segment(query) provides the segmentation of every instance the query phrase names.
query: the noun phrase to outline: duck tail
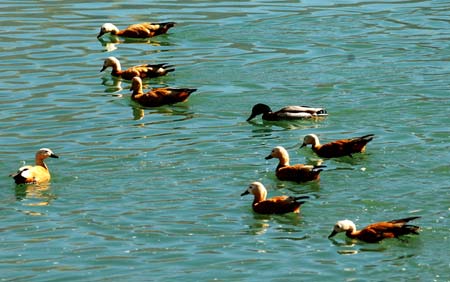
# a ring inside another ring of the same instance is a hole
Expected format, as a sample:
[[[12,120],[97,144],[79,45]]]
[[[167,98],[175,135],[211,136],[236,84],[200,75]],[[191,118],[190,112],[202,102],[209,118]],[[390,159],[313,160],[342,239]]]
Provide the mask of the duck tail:
[[[373,141],[373,139],[375,135],[373,134],[369,134],[362,136],[357,139],[363,140],[367,142],[370,142],[372,139]]]
[[[419,235],[419,233],[420,227],[415,225],[404,225],[402,228],[403,233],[404,235],[408,234],[412,234]]]
[[[164,23],[160,23],[158,24],[162,26],[166,29],[169,29],[175,26],[176,24],[176,22],[162,22]]]
[[[422,217],[419,216],[412,216],[414,217],[410,217],[399,219],[388,221],[391,223],[406,223],[413,220],[414,220]]]
[[[298,197],[293,197],[293,198],[295,201],[303,199],[308,199],[311,197],[307,196],[296,196]],[[301,202],[304,203],[304,202],[305,201]]]
[[[323,171],[323,168],[326,168],[326,165],[314,165],[313,169],[311,170],[315,172],[319,172]]]

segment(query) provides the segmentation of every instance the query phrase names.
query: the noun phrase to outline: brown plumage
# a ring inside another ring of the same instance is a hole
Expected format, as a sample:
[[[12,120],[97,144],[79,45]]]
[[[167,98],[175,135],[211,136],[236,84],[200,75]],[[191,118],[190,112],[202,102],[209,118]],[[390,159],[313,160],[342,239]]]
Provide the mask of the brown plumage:
[[[242,196],[249,194],[254,194],[254,200],[252,204],[252,208],[256,213],[265,214],[281,214],[293,212],[294,213],[300,213],[300,206],[306,202],[302,201],[297,201],[297,200],[309,198],[308,196],[293,197],[289,196],[278,196],[266,199],[267,195],[267,191],[263,184],[259,182],[252,182],[249,186],[241,195]]]
[[[403,235],[414,234],[418,235],[420,227],[413,225],[407,225],[408,222],[415,219],[420,218],[420,216],[411,217],[400,219],[384,222],[378,222],[367,226],[360,230],[356,230],[356,226],[352,221],[348,220],[342,220],[337,222],[334,227],[332,233],[327,237],[330,238],[334,236],[340,232],[345,232],[347,237],[353,239],[358,239],[370,243],[375,243],[388,238],[397,238]]]
[[[320,179],[320,173],[325,166],[323,165],[307,165],[303,164],[289,165],[289,156],[287,150],[281,146],[276,146],[278,147],[273,148],[270,155],[264,158],[266,159],[279,158],[279,163],[276,169],[276,175],[279,180],[286,181],[306,182]]]
[[[367,143],[373,139],[374,135],[370,134],[359,137],[348,139],[344,139],[338,140],[325,144],[321,145],[318,137],[314,134],[307,134],[304,138],[301,148],[306,146],[311,143],[312,149],[318,156],[325,158],[334,158],[346,156],[350,156],[351,157],[353,153],[361,153],[365,152],[366,147]]]
[[[108,57],[104,62],[103,66],[100,72],[102,72],[111,66],[112,70],[111,75],[125,79],[130,80],[134,77],[137,76],[143,79],[146,78],[150,78],[167,75],[166,74],[175,70],[172,66],[165,63],[161,64],[145,64],[131,67],[122,71],[120,62],[117,58],[113,57]]]
[[[145,22],[147,23],[142,23],[130,25],[126,29],[120,30],[112,23],[107,23],[103,24],[97,37],[98,38],[109,32],[112,35],[131,38],[148,38],[167,33],[167,32],[171,27],[175,26],[175,22],[155,23],[151,23]]]
[[[47,157],[54,158],[58,158],[58,156],[54,154],[51,150],[46,148],[43,148],[36,152],[35,159],[35,166],[28,165],[22,167],[15,173],[10,175],[14,179],[16,184],[30,183],[34,183],[38,184],[43,183],[50,181],[51,176],[48,168],[44,161]]]
[[[142,80],[138,77],[133,77],[132,82],[130,90],[133,91],[131,98],[133,100],[145,107],[156,107],[164,105],[172,104],[186,101],[192,92],[193,93],[197,89],[181,88],[154,88],[148,92],[144,94],[142,87]]]

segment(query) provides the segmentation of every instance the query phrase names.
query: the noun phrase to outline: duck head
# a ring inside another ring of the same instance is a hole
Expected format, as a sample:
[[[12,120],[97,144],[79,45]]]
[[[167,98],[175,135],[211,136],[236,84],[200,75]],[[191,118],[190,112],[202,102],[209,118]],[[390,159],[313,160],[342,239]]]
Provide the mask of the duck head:
[[[259,182],[252,182],[248,187],[241,195],[242,196],[250,194],[257,196],[258,198],[265,199],[267,195],[267,191],[263,184]]]
[[[99,38],[105,34],[106,33],[110,33],[115,34],[115,33],[120,30],[113,24],[111,23],[107,23],[103,24],[98,35],[97,34],[97,38]]]
[[[354,223],[350,220],[349,220],[345,219],[347,220],[342,220],[337,222],[334,226],[332,233],[327,237],[330,238],[341,232],[352,231],[356,230],[356,227]]]
[[[320,144],[317,135],[313,134],[309,134],[304,137],[303,143],[300,148],[302,148],[308,145],[309,144],[314,145],[312,146],[318,145]]]
[[[41,149],[37,151],[36,155],[36,159],[45,159],[49,157],[52,158],[59,158],[59,156],[58,156],[52,152],[53,151],[47,148],[41,148]]]
[[[115,70],[121,70],[121,68],[120,61],[116,58],[112,56],[107,58],[106,58],[103,65],[102,69],[99,71],[102,72],[109,67],[111,67]]]
[[[131,85],[129,90],[132,91],[134,92],[132,93],[141,92],[142,90],[142,79],[140,77],[136,76],[131,80]]]
[[[266,160],[274,158],[276,158],[280,159],[283,155],[287,154],[287,152],[285,148],[281,146],[277,146],[275,147],[274,147],[269,155],[265,157]]]
[[[255,105],[254,105],[252,109],[252,113],[251,114],[247,120],[248,121],[249,121],[257,116],[261,114],[272,112],[271,108],[264,104],[260,103]]]

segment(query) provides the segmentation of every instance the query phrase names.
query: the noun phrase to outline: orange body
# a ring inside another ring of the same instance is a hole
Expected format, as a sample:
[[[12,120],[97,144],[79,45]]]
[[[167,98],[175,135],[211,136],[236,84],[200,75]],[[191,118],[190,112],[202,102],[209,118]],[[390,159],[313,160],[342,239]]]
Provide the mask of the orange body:
[[[146,78],[151,78],[165,75],[175,70],[173,67],[165,63],[159,64],[145,64],[131,67],[125,70],[121,70],[121,65],[118,59],[114,57],[108,57],[104,62],[102,69],[101,68],[100,73],[109,67],[113,68],[112,69],[111,75],[125,79],[130,80],[134,77],[138,76],[143,79]]]
[[[36,153],[35,160],[35,166],[31,166],[29,165],[21,167],[16,173],[10,175],[14,179],[16,184],[33,183],[39,184],[49,182],[51,178],[49,170],[47,166],[44,162],[44,158],[45,159],[49,157],[54,158],[59,158],[51,150],[46,148],[42,148]]]
[[[133,24],[122,30],[119,30],[117,27],[110,23],[104,24],[100,30],[100,32],[97,36],[97,39],[104,35],[102,34],[109,33],[112,35],[125,37],[132,38],[148,38],[167,33],[169,29],[176,25],[174,22],[156,23],[149,23],[145,23]]]
[[[148,107],[156,107],[164,105],[175,104],[173,103],[183,102],[187,100],[191,93],[193,93],[197,89],[182,88],[178,89],[174,88],[155,88],[145,94],[142,89],[142,80],[138,77],[132,78],[132,84],[130,90],[133,91],[131,99],[143,106]]]

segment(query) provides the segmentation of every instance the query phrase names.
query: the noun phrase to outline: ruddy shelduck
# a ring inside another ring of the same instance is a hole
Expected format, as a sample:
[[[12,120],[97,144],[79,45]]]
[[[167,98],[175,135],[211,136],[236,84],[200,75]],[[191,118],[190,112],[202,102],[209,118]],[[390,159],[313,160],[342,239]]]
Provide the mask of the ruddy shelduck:
[[[265,104],[260,103],[253,106],[251,115],[247,119],[248,122],[262,113],[262,119],[268,121],[292,120],[305,119],[324,117],[328,115],[326,109],[322,108],[316,108],[305,106],[287,106],[277,111],[273,112],[269,106]]]
[[[330,238],[341,232],[345,232],[345,233],[348,238],[355,239],[370,243],[375,243],[388,238],[397,238],[403,235],[414,234],[418,235],[420,227],[413,225],[408,225],[407,223],[412,220],[420,218],[420,216],[416,216],[383,222],[379,222],[371,224],[367,226],[360,230],[357,230],[355,225],[352,221],[348,220],[342,220],[337,222],[334,226],[332,233],[327,237]]]
[[[301,196],[297,197],[287,196],[278,196],[266,199],[267,195],[267,191],[263,184],[259,182],[252,182],[249,186],[241,195],[242,196],[250,194],[254,195],[254,199],[252,204],[252,208],[256,213],[265,214],[283,214],[292,212],[295,213],[300,213],[300,206],[306,202],[297,200],[310,198],[307,196]]]
[[[323,165],[310,165],[302,164],[290,165],[289,160],[289,155],[287,151],[284,147],[280,146],[275,146],[272,150],[270,154],[265,158],[266,160],[274,158],[278,158],[279,162],[275,173],[278,179],[284,181],[289,181],[304,182],[316,180],[320,180],[320,172],[324,169],[321,169],[327,166]]]
[[[130,91],[133,91],[131,98],[134,101],[145,107],[156,107],[164,105],[168,105],[180,102],[183,102],[187,100],[191,93],[196,92],[196,89],[186,88],[154,88],[145,94],[143,91],[142,84],[142,80],[138,77],[134,77],[131,84]]]
[[[105,59],[102,69],[99,71],[102,72],[111,66],[112,70],[111,75],[116,77],[120,77],[124,79],[130,80],[134,77],[137,76],[141,78],[152,78],[166,75],[166,74],[175,70],[176,69],[166,63],[158,64],[146,64],[134,66],[122,71],[120,62],[117,58],[113,57],[109,57]]]
[[[35,159],[35,166],[28,165],[19,168],[19,170],[15,173],[10,175],[14,179],[16,184],[33,183],[39,184],[49,182],[51,178],[49,170],[47,166],[44,161],[47,158],[58,158],[58,156],[53,153],[49,148],[43,148],[36,152]]]
[[[339,157],[348,156],[352,157],[352,154],[357,153],[361,153],[365,152],[367,143],[371,141],[374,137],[374,134],[370,134],[359,137],[348,139],[344,139],[338,140],[328,143],[321,145],[318,137],[314,134],[309,134],[304,137],[303,143],[300,148],[304,147],[310,144],[312,145],[312,150],[319,156],[325,158],[335,158]]]
[[[174,26],[175,26],[175,22],[153,23],[146,22],[146,23],[133,24],[122,30],[119,30],[115,25],[111,23],[107,23],[103,24],[97,37],[98,38],[102,37],[104,34],[109,33],[112,35],[117,36],[132,38],[148,38],[167,33],[168,30]]]

